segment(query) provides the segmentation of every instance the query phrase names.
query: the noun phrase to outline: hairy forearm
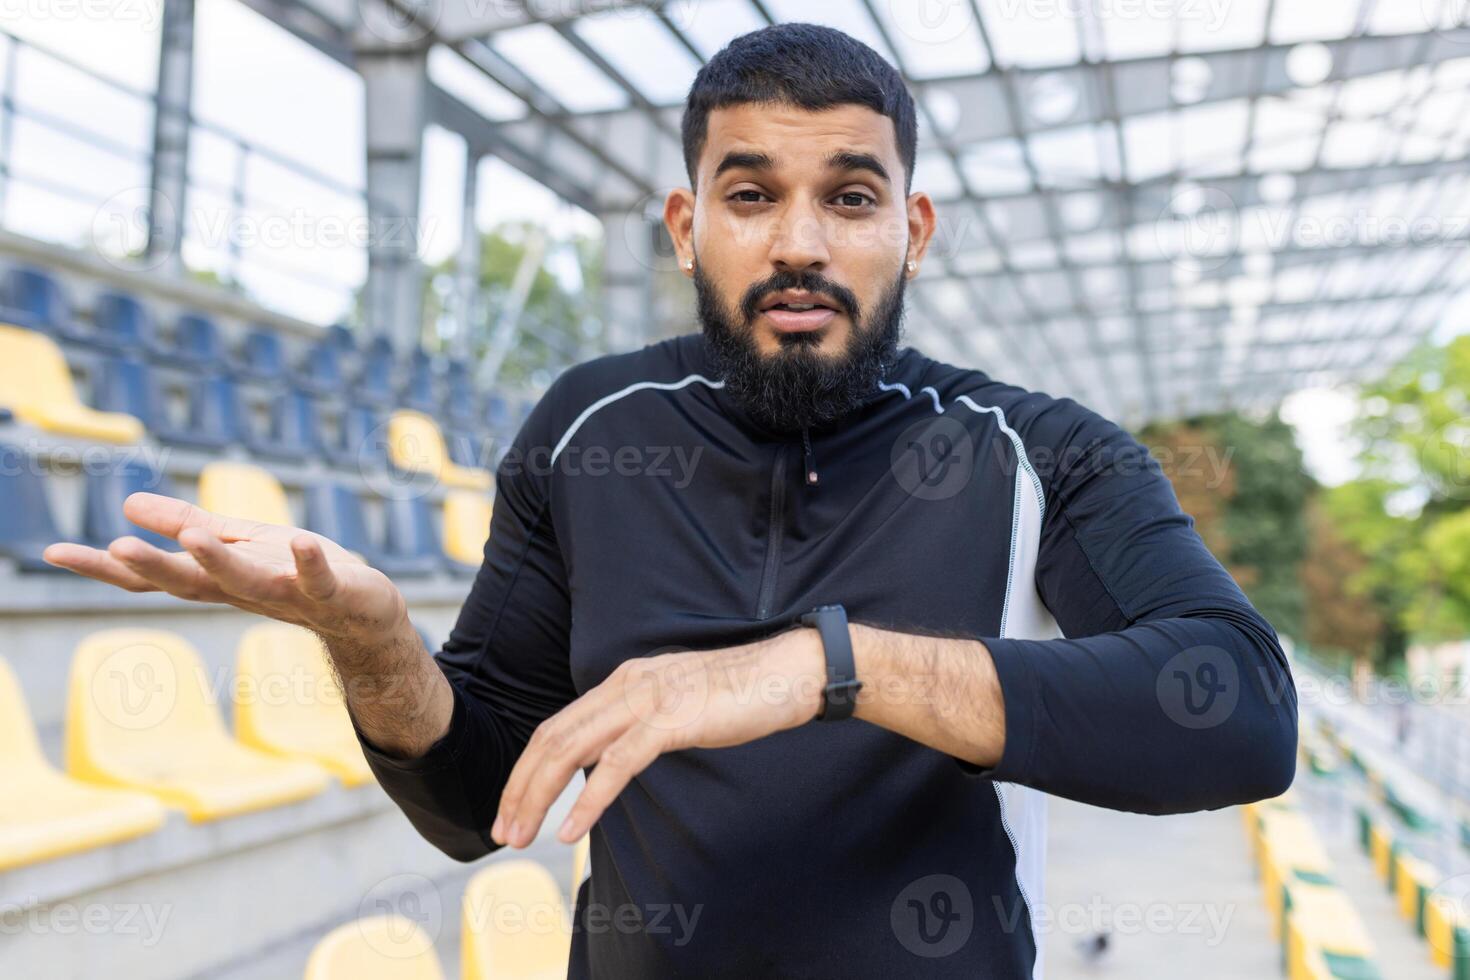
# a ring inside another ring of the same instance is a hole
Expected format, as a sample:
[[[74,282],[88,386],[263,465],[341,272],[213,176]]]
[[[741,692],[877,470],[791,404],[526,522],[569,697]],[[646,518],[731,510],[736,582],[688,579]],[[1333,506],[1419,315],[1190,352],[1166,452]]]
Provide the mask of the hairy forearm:
[[[370,637],[321,635],[340,681],[349,710],[365,737],[386,753],[408,759],[421,757],[449,728],[454,699],[447,680],[425,647],[417,631],[405,620],[397,629]]]
[[[1000,761],[1005,745],[1005,707],[996,671],[986,645],[976,640],[939,638],[900,633],[852,623],[851,630],[857,675],[863,684],[854,716],[976,765],[990,768]]]

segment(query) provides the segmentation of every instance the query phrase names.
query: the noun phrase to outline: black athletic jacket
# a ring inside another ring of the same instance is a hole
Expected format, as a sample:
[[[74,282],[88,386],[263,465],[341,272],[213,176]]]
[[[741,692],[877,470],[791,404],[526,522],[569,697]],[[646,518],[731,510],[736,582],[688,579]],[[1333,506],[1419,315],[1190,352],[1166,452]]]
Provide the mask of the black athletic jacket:
[[[534,727],[632,657],[737,644],[776,632],[818,604],[843,603],[852,620],[902,631],[984,639],[998,670],[1007,715],[1004,759],[987,772],[863,721],[815,723],[738,747],[666,754],[631,783],[592,831],[591,877],[579,896],[572,977],[1039,977],[1046,793],[1147,814],[1214,808],[1276,795],[1292,782],[1296,739],[1296,694],[1277,637],[1203,545],[1154,460],[1126,432],[1073,402],[1015,388],[907,349],[860,409],[837,425],[788,436],[762,431],[723,391],[695,334],[574,367],[553,383],[498,468],[496,505],[483,565],[438,660],[456,695],[450,732],[421,759],[401,762],[363,743],[378,780],[427,840],[462,861],[494,850],[488,834],[503,784]]]

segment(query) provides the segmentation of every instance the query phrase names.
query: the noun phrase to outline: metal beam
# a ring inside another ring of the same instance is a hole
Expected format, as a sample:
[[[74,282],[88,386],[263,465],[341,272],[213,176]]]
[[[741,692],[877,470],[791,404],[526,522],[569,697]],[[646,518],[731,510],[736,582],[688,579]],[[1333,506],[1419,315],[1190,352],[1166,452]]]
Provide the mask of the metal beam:
[[[149,177],[149,226],[144,258],[148,266],[177,277],[183,273],[182,250],[188,201],[188,169],[194,50],[194,0],[165,0],[160,35],[159,68],[154,103],[152,154]]]

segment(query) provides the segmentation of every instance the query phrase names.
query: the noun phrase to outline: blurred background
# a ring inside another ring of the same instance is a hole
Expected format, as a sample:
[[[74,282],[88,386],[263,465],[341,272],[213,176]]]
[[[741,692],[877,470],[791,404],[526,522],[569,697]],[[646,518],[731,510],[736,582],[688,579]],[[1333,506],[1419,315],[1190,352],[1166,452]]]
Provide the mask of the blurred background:
[[[1227,812],[1149,819],[1054,801],[1047,894],[1032,911],[1051,977],[1470,977],[1470,711],[1465,690],[1470,614],[1470,5],[1460,0],[147,0],[0,0],[0,760],[0,977],[552,976],[565,972],[564,904],[583,867],[549,835],[529,852],[460,866],[421,842],[368,775],[312,638],[234,612],[119,592],[48,570],[39,551],[52,540],[104,542],[131,530],[120,501],[137,488],[178,494],[229,514],[312,527],[359,552],[399,580],[431,650],[447,635],[484,545],[495,463],[540,392],[568,365],[698,327],[659,217],[665,193],[686,182],[677,134],[683,99],[697,69],[732,37],[775,21],[817,21],[854,34],[902,69],[922,110],[916,187],[937,200],[940,231],[909,302],[907,340],[930,355],[1090,405],[1150,444],[1203,537],[1281,634],[1292,655],[1303,722],[1298,782],[1285,799]]]

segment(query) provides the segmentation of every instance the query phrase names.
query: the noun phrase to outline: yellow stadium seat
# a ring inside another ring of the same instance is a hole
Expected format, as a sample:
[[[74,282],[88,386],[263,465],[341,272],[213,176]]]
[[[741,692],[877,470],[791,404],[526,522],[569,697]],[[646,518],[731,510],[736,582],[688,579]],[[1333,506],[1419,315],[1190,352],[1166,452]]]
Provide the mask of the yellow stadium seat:
[[[1392,869],[1393,841],[1390,832],[1380,824],[1375,821],[1370,830],[1370,852],[1377,875],[1383,882],[1388,883]]]
[[[585,834],[577,843],[574,850],[571,883],[571,902],[569,907],[575,907],[577,895],[587,870],[587,866],[590,859],[590,834]]]
[[[37,332],[6,324],[0,324],[0,406],[10,409],[17,419],[51,432],[110,443],[135,443],[144,436],[144,426],[138,418],[127,414],[95,411],[80,401],[63,354],[53,340]]]
[[[407,472],[426,474],[447,487],[474,490],[489,490],[492,484],[489,470],[459,466],[450,459],[443,435],[436,422],[424,413],[408,410],[398,410],[390,417],[388,429],[388,448],[391,461],[398,468]]]
[[[374,779],[354,732],[338,686],[319,639],[308,630],[288,624],[269,622],[250,627],[243,635],[238,646],[236,672],[238,679],[235,714],[237,735],[243,743],[284,757],[307,758],[321,765],[348,786],[359,786]]]
[[[200,508],[227,516],[276,525],[297,526],[291,515],[284,489],[274,475],[260,467],[247,463],[216,461],[206,465],[200,473],[198,497]]]
[[[1357,960],[1372,960],[1374,949],[1361,920],[1348,898],[1337,887],[1304,885],[1290,890],[1291,907],[1287,919],[1287,973],[1289,980],[1314,980],[1318,977],[1328,980],[1334,974],[1323,971],[1325,956]]]
[[[443,541],[445,553],[454,560],[467,565],[478,566],[483,562],[485,544],[488,538],[493,507],[487,495],[481,492],[462,490],[449,490],[445,497],[443,517]]]
[[[1431,947],[1431,957],[1434,963],[1444,969],[1450,969],[1454,965],[1455,929],[1463,925],[1459,903],[1449,895],[1433,893],[1425,901],[1425,935]]]
[[[1398,864],[1395,880],[1395,890],[1400,913],[1413,929],[1422,934],[1425,932],[1424,911],[1424,901],[1433,889],[1439,877],[1433,865],[1410,854],[1402,853],[1395,856]]]
[[[310,955],[303,980],[445,980],[442,968],[433,948],[432,938],[412,919],[396,915],[386,915],[358,919],[338,927],[318,942]]]
[[[1301,884],[1319,885],[1330,881],[1332,865],[1308,818],[1298,811],[1268,811],[1263,815],[1260,832],[1262,885],[1273,933],[1279,937],[1286,904],[1286,893]]]
[[[156,830],[165,820],[165,810],[159,802],[146,794],[94,787],[61,774],[43,756],[22,691],[7,663],[0,658],[0,768],[5,776],[0,782],[0,871],[136,837]]]
[[[69,773],[87,781],[143,790],[184,812],[197,823],[294,801],[322,792],[329,781],[325,770],[309,762],[284,760],[240,744],[228,735],[201,659],[182,638],[164,631],[117,629],[91,634],[79,646],[72,662],[66,729],[66,760]]]
[[[463,898],[462,980],[559,980],[566,976],[570,953],[571,925],[558,885],[549,871],[533,860],[517,859],[492,863],[469,881]]]

